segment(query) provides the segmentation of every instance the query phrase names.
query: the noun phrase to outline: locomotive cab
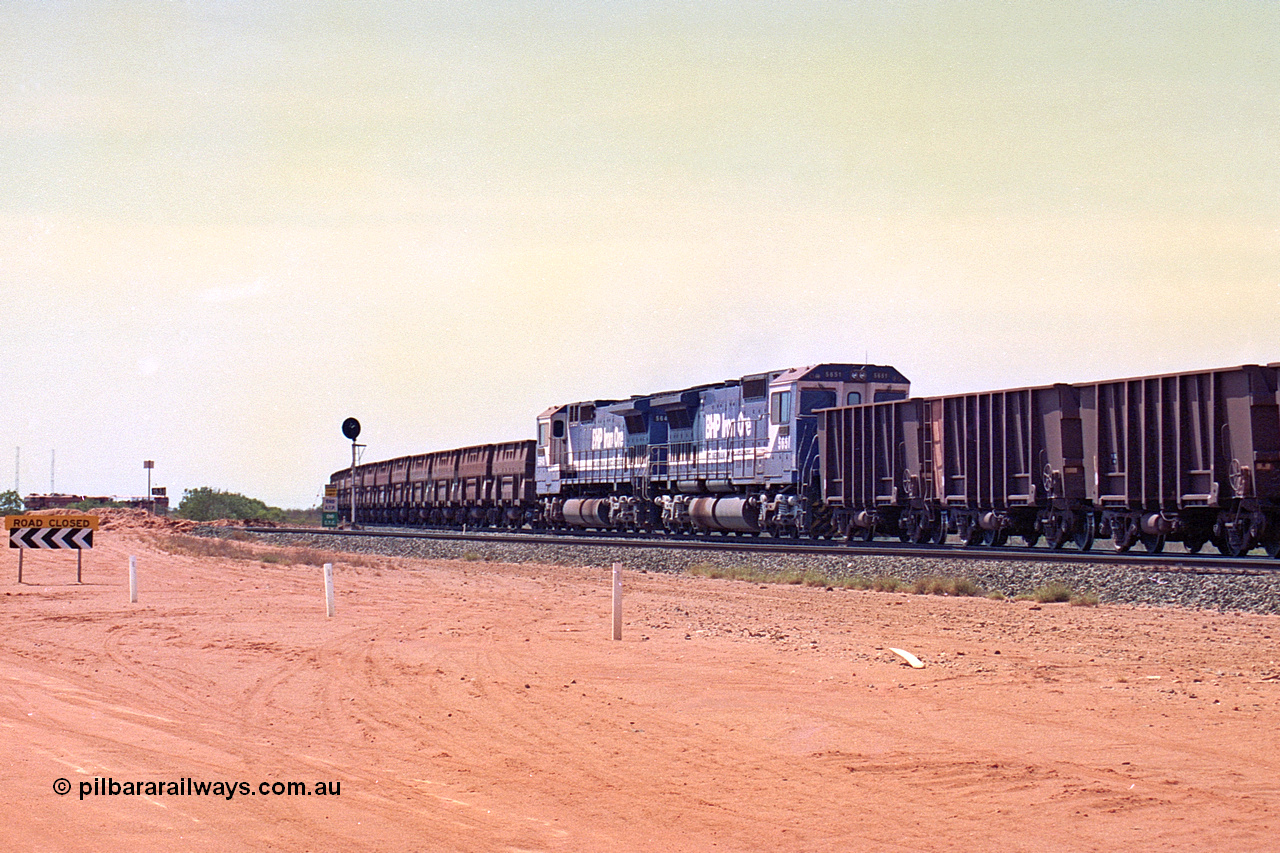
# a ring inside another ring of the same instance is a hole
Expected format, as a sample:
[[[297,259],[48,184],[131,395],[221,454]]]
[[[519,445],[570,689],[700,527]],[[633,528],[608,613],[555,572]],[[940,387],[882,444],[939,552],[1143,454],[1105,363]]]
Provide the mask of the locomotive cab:
[[[537,490],[539,494],[558,494],[560,490],[561,468],[562,462],[568,458],[568,406],[551,407],[537,417],[536,461],[537,481]]]
[[[781,486],[804,486],[816,470],[817,411],[837,406],[905,399],[909,391],[909,381],[893,367],[874,365],[827,364],[789,370],[778,374],[769,384],[769,458],[765,466],[765,483]]]

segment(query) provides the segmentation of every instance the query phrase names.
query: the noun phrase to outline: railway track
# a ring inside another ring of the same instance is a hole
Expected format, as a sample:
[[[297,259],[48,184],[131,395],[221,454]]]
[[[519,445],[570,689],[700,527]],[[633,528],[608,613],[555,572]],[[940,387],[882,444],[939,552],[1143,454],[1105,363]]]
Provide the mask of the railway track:
[[[1265,557],[1235,557],[1181,552],[1147,553],[1119,553],[1100,549],[1087,551],[1009,546],[970,547],[958,544],[933,545],[925,547],[909,543],[884,542],[852,544],[827,540],[815,541],[725,537],[707,538],[652,536],[619,536],[610,534],[513,532],[488,530],[468,531],[374,526],[359,529],[250,527],[244,529],[257,534],[299,535],[322,535],[356,538],[389,538],[435,540],[445,542],[505,543],[524,545],[588,546],[627,549],[655,549],[795,556],[850,557],[879,556],[912,559],[1119,566],[1148,572],[1214,575],[1275,575],[1280,568],[1280,561]]]

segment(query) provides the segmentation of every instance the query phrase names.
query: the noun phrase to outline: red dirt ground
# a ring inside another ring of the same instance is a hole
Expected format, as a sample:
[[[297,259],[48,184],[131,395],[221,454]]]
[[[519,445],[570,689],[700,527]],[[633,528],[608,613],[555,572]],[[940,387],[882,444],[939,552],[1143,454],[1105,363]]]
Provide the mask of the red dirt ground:
[[[623,641],[611,641],[609,570],[340,556],[336,567],[337,613],[326,619],[319,567],[168,553],[157,545],[167,533],[122,525],[100,531],[77,586],[72,552],[27,554],[21,586],[10,550],[0,609],[4,639],[0,653],[0,791],[7,849],[32,851],[313,850],[442,851],[815,851],[1276,850],[1280,823],[1280,620],[1274,617],[1105,606],[1094,608],[817,589],[654,574],[627,574]],[[79,795],[96,777],[117,782],[272,782],[341,783],[338,796]],[[139,603],[127,602],[129,554],[138,555]],[[907,648],[926,661],[923,670],[905,666],[888,648]],[[69,795],[53,792],[59,777],[72,783]]]

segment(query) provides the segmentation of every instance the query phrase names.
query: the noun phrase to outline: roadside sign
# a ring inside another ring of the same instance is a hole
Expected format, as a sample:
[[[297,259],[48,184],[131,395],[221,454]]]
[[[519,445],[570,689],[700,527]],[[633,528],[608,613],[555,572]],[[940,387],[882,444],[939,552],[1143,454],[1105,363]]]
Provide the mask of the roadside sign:
[[[93,530],[86,528],[16,528],[10,530],[9,548],[54,549],[85,549],[92,548],[93,540]]]
[[[332,497],[336,498],[338,495],[338,486],[329,485],[324,487],[324,494],[326,498]]]
[[[322,526],[336,528],[339,526],[339,512],[322,512]]]
[[[63,530],[97,530],[97,515],[5,515],[4,520],[4,530]]]
[[[58,549],[62,548],[79,549],[92,548],[93,532],[97,530],[99,518],[93,515],[17,515],[5,517],[5,526],[9,533],[9,544],[11,548]]]
[[[5,517],[5,526],[9,533],[9,547],[18,550],[18,583],[22,583],[23,573],[23,555],[27,549],[74,549],[77,553],[77,583],[81,583],[82,551],[93,547],[93,534],[99,527],[99,517],[92,515],[19,515]]]
[[[325,497],[323,501],[322,511],[328,513],[334,513],[338,512],[338,500],[336,496],[332,497]]]

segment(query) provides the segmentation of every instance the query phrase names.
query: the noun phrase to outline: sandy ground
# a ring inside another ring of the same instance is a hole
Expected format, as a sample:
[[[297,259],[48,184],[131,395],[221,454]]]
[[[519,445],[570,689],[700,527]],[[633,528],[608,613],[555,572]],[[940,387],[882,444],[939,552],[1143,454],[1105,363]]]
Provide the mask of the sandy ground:
[[[441,851],[1276,850],[1280,825],[1280,621],[1273,617],[1103,606],[1094,608],[805,588],[654,574],[626,575],[624,639],[611,640],[610,570],[371,558],[337,563],[337,615],[326,619],[319,567],[165,553],[148,531],[102,530],[77,586],[72,552],[30,553],[18,586],[16,551],[6,556],[0,656],[0,788],[6,849],[31,851],[316,850]],[[331,793],[290,796],[257,792],[293,780]],[[234,794],[179,794],[184,785],[229,782]],[[128,554],[139,557],[139,603],[128,603]],[[98,785],[135,783],[142,794],[80,795]],[[908,648],[927,665],[909,669],[889,648]]]

